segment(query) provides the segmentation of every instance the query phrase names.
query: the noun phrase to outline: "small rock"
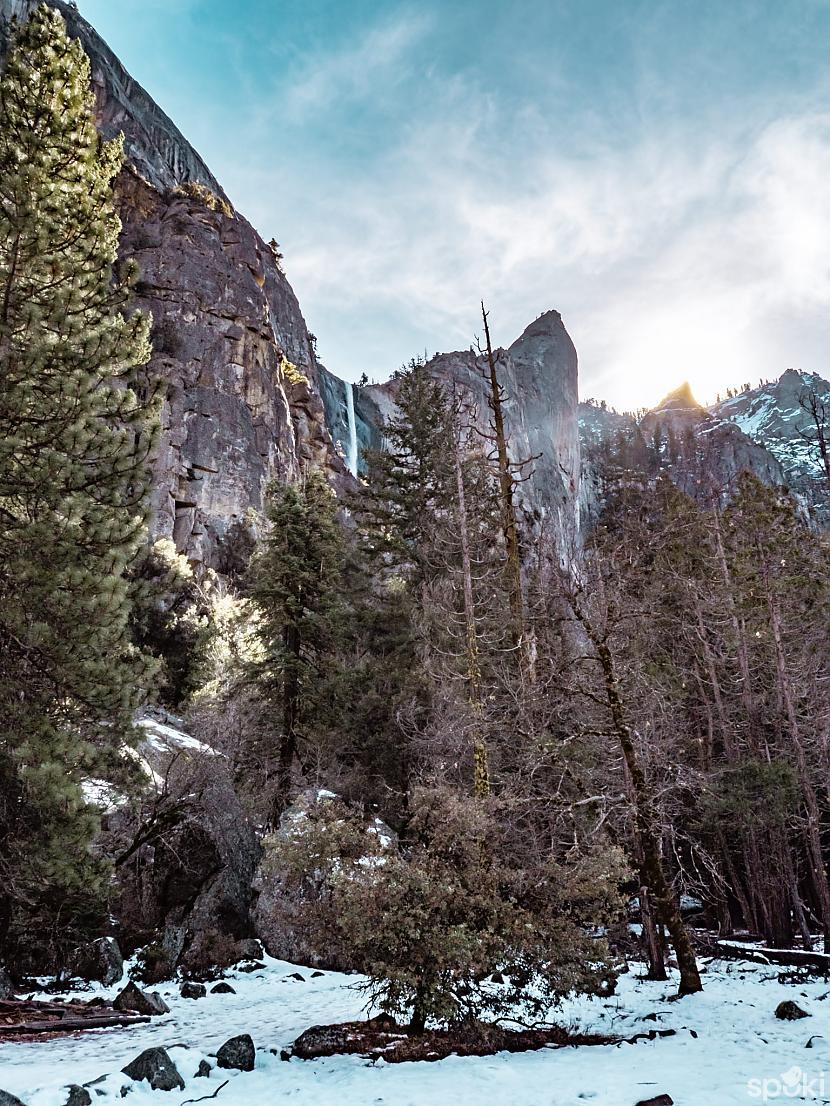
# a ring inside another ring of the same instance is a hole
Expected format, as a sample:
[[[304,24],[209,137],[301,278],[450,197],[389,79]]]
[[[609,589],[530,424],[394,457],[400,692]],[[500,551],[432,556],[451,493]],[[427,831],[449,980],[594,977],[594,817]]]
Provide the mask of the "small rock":
[[[118,982],[122,978],[124,970],[123,956],[117,943],[113,938],[102,937],[74,949],[68,959],[68,968],[73,976],[78,976],[87,981],[96,981],[108,986]]]
[[[311,978],[316,978],[324,976],[325,973],[321,971],[317,970],[313,972],[312,973]]]
[[[197,999],[205,997],[207,993],[206,987],[202,984],[191,982],[186,982],[181,985],[180,994],[182,998],[191,999]]]
[[[240,965],[238,971],[246,973],[251,973],[255,971],[264,969],[266,967],[265,962],[259,961],[249,963]]]
[[[642,1100],[637,1103],[636,1106],[673,1106],[673,1100],[669,1094],[662,1094],[646,1100]]]
[[[291,1052],[285,1049],[281,1049],[279,1053],[280,1060],[284,1062],[289,1062],[291,1059]]]
[[[138,988],[136,984],[132,981],[126,985],[113,1002],[113,1007],[120,1012],[131,1012],[143,1015],[157,1015],[169,1012],[169,1008],[157,992],[145,992]]]
[[[194,1078],[208,1077],[212,1069],[212,1067],[207,1060],[202,1059],[199,1063],[197,1070],[194,1075]]]
[[[220,982],[211,987],[211,994],[236,994],[234,988],[229,984],[225,982]]]
[[[0,1106],[24,1106],[24,1104],[17,1098],[8,1092],[0,1089]]]
[[[92,1098],[86,1087],[75,1084],[69,1086],[69,1096],[64,1106],[91,1106]]]
[[[251,1035],[243,1034],[234,1037],[225,1042],[217,1052],[217,1063],[220,1068],[248,1071],[254,1070],[255,1062],[255,1048]]]
[[[185,1083],[167,1052],[163,1048],[156,1047],[145,1050],[121,1071],[135,1081],[141,1081],[146,1080],[154,1090],[165,1090],[184,1089]]]
[[[491,982],[498,984],[503,984],[505,981],[503,974],[500,972],[494,972],[491,977]]]
[[[775,1014],[776,1018],[783,1020],[797,1020],[811,1016],[810,1014],[802,1009],[793,1000],[784,1000],[776,1007]]]
[[[299,972],[295,972],[290,974],[287,978],[302,982],[305,982],[305,977],[301,974]]]

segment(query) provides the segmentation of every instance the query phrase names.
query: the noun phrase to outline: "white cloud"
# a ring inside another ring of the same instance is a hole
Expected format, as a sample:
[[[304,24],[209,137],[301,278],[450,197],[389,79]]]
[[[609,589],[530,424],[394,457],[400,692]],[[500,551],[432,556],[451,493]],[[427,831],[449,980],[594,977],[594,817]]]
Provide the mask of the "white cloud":
[[[776,374],[794,362],[821,371],[830,287],[830,115],[805,110],[779,117],[769,108],[751,123],[724,109],[718,121],[687,120],[609,141],[605,125],[563,143],[562,120],[547,120],[534,104],[498,104],[476,76],[458,74],[440,84],[426,79],[419,88],[421,101],[395,135],[380,134],[373,157],[344,166],[333,179],[323,150],[284,158],[277,169],[238,170],[231,192],[245,211],[245,196],[256,197],[254,220],[273,230],[285,248],[289,276],[333,370],[356,376],[363,368],[380,377],[416,352],[466,346],[476,329],[478,299],[488,300],[499,340],[508,343],[544,308],[559,307],[580,352],[583,395],[602,395],[623,407],[653,402],[687,376],[703,399],[732,384]],[[385,21],[329,56],[309,59],[296,75],[286,110],[292,119],[370,100],[406,77],[412,45],[428,32],[423,18],[407,14]]]

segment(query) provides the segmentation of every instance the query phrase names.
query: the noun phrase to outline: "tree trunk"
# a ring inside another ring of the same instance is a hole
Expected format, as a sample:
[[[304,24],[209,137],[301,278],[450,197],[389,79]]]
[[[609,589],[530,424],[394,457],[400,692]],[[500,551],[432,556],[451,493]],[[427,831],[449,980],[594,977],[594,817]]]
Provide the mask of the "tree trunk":
[[[638,842],[642,858],[641,869],[642,880],[654,899],[658,918],[667,928],[677,960],[680,976],[679,995],[701,992],[702,985],[692,942],[681,915],[678,901],[664,871],[661,854],[660,838],[655,822],[651,794],[637,754],[630,727],[626,721],[613,658],[606,639],[597,633],[577,601],[572,598],[571,606],[594,647],[602,672],[612,727],[622,750],[633,793]]]

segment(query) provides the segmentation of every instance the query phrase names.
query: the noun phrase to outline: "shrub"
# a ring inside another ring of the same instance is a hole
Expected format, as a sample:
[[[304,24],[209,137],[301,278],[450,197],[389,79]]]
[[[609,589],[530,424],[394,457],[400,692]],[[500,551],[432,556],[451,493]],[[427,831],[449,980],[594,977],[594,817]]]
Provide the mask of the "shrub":
[[[501,839],[497,806],[437,791],[416,793],[407,848],[394,852],[368,830],[361,816],[339,804],[322,804],[269,843],[269,862],[290,873],[306,907],[299,922],[369,978],[365,986],[372,1002],[395,1019],[407,1018],[411,1031],[421,1032],[429,1020],[445,1025],[475,1022],[484,1016],[541,1016],[570,992],[609,993],[615,977],[606,945],[590,927],[607,923],[622,904],[617,888],[625,870],[620,855],[612,848],[563,863],[551,859],[530,873],[514,862]],[[489,978],[497,970],[506,981],[496,986]]]
[[[194,200],[210,210],[215,211],[220,211],[226,216],[230,218],[234,216],[234,210],[230,203],[223,197],[217,195],[205,185],[195,181],[187,181],[173,189],[173,195],[182,195]]]

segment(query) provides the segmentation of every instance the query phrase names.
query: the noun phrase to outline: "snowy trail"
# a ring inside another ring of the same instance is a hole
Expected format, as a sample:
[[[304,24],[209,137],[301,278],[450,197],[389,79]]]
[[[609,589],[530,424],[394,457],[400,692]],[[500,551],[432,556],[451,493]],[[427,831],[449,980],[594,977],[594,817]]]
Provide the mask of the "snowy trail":
[[[152,1092],[146,1084],[132,1084],[129,1100],[137,1106],[153,1103],[171,1106],[212,1093],[226,1079],[230,1080],[215,1099],[217,1106],[268,1106],[283,1101],[302,1106],[577,1106],[629,1106],[660,1093],[669,1093],[677,1106],[748,1106],[761,1100],[761,1080],[768,1079],[766,1101],[830,1102],[830,984],[818,980],[797,986],[779,984],[775,970],[733,963],[708,966],[704,993],[672,1003],[670,986],[637,980],[633,972],[621,978],[617,994],[610,1000],[579,999],[566,1004],[559,1019],[575,1026],[627,1036],[653,1028],[678,1030],[673,1037],[616,1046],[595,1046],[476,1058],[453,1057],[434,1063],[372,1064],[358,1057],[282,1062],[277,1054],[310,1025],[354,1018],[361,1013],[362,997],[348,986],[354,978],[330,972],[313,979],[309,969],[269,959],[265,970],[249,975],[234,973],[229,976],[237,995],[209,995],[199,1001],[180,999],[177,985],[159,987],[171,1007],[171,1014],[127,1031],[93,1031],[75,1039],[0,1045],[0,1087],[20,1097],[27,1106],[64,1106],[68,1083],[84,1083],[113,1072],[93,1096],[94,1104],[121,1103],[120,1088],[130,1081],[118,1072],[143,1049],[156,1044],[168,1048],[187,1085],[183,1092]],[[228,1036],[250,1032],[258,1049],[256,1071],[247,1074],[214,1070],[208,1079],[192,1079],[200,1059],[210,1057]],[[782,999],[793,999],[814,1016],[794,1023],[776,1020],[773,1010]],[[782,1072],[790,1075],[789,1089],[804,1093],[783,1093]],[[808,1038],[823,1035],[805,1050]],[[305,982],[289,978],[299,970]],[[753,1095],[748,1080],[759,1080]],[[654,1012],[658,1021],[643,1019]]]

